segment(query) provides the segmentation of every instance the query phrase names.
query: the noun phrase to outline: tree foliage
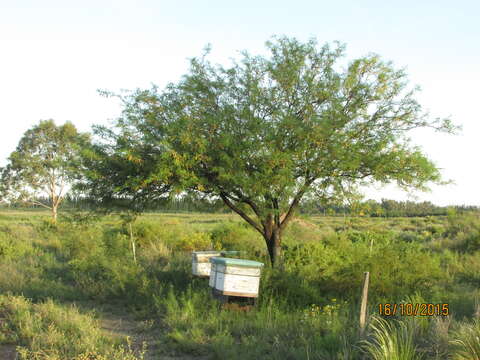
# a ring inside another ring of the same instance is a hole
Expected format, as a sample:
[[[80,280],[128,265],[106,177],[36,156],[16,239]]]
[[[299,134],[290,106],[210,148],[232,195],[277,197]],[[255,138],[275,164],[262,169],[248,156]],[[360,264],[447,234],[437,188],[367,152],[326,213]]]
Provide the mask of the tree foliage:
[[[355,59],[343,67],[344,46],[339,44],[319,46],[314,39],[304,43],[292,38],[275,38],[266,43],[270,56],[253,56],[244,51],[241,59],[228,67],[213,65],[207,60],[208,51],[203,57],[192,59],[190,71],[176,84],[171,84],[160,92],[155,87],[150,90],[139,90],[122,98],[126,109],[117,123],[117,133],[107,132],[110,145],[103,145],[103,152],[113,156],[133,157],[128,161],[140,164],[142,171],[137,171],[121,166],[125,170],[119,183],[135,184],[120,188],[137,196],[157,182],[170,184],[172,189],[187,189],[220,198],[264,237],[273,263],[280,256],[281,234],[304,196],[314,196],[322,202],[354,194],[359,185],[395,182],[403,188],[426,189],[429,182],[441,182],[439,170],[419,149],[411,144],[407,135],[410,130],[427,127],[448,132],[455,130],[448,119],[430,119],[415,98],[416,89],[409,89],[406,74],[374,54]],[[115,148],[129,137],[128,152]]]
[[[2,169],[0,190],[3,198],[10,202],[17,202],[35,204],[51,210],[54,221],[56,221],[57,210],[64,198],[72,182],[79,177],[78,168],[80,161],[80,151],[89,141],[89,135],[79,133],[74,125],[70,122],[57,126],[53,120],[42,120],[38,124],[27,130],[21,139],[15,151],[11,153],[6,166]],[[39,198],[47,196],[48,201],[40,201]]]
[[[168,195],[172,187],[173,176],[169,167],[164,165],[166,153],[163,145],[150,140],[134,128],[127,126],[127,122],[121,119],[113,129],[103,126],[94,126],[94,133],[98,140],[90,144],[82,153],[82,179],[76,184],[75,189],[81,193],[83,198],[95,199],[96,204],[108,211],[114,209],[132,211],[137,213],[152,205],[152,201],[158,201]],[[128,119],[128,109],[124,113]]]

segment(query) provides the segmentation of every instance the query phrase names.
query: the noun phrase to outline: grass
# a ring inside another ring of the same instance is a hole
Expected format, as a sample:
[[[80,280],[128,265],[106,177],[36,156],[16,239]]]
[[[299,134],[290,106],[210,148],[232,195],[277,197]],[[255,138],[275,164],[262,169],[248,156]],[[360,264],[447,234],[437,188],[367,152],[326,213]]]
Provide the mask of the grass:
[[[0,299],[0,327],[1,331],[0,338],[0,343],[12,343],[18,345],[17,350],[21,359],[93,359],[132,360],[143,359],[142,354],[138,357],[130,350],[128,342],[125,346],[103,335],[101,331],[97,320],[90,314],[81,314],[75,306],[61,306],[50,300],[41,303],[35,304],[22,296],[2,295]]]
[[[414,360],[424,358],[418,352],[414,341],[415,329],[408,325],[414,324],[414,322],[398,321],[388,321],[378,317],[373,317],[370,324],[371,333],[371,339],[364,342],[364,348],[369,356],[374,360]]]
[[[477,318],[472,324],[469,323],[461,324],[458,328],[455,334],[456,339],[452,340],[452,344],[455,349],[455,359],[462,360],[475,360],[480,359],[480,322]]]
[[[281,271],[266,266],[262,274],[259,303],[255,309],[247,311],[237,306],[221,307],[211,296],[206,281],[191,276],[190,251],[212,248],[244,251],[245,257],[268,263],[267,252],[260,236],[231,214],[168,214],[148,213],[137,219],[132,228],[137,247],[137,264],[133,259],[129,231],[118,217],[109,216],[96,221],[78,221],[71,217],[53,226],[44,212],[2,211],[0,215],[0,295],[0,344],[15,344],[24,359],[134,359],[142,356],[138,349],[132,350],[125,339],[114,339],[101,329],[94,313],[81,310],[72,304],[89,303],[91,308],[101,308],[107,305],[135,316],[149,334],[150,350],[144,356],[182,355],[199,356],[215,359],[446,359],[478,359],[478,320],[473,320],[478,314],[480,249],[476,246],[480,222],[477,215],[416,218],[376,218],[308,217],[296,218],[284,235],[284,265]],[[377,316],[379,303],[401,303],[448,303],[451,315],[447,317],[397,317],[383,319]],[[369,312],[370,322],[365,338],[358,335],[358,309],[364,271],[370,271]]]

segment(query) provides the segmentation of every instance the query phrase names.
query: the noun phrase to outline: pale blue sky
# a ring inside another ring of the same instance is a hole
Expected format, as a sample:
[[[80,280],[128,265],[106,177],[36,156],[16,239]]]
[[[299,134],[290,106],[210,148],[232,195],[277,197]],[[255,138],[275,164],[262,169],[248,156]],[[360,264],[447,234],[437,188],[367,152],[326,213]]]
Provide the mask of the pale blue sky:
[[[480,2],[474,1],[362,1],[245,1],[239,2],[217,1],[137,1],[112,0],[82,1],[44,1],[0,0],[0,166],[4,165],[7,157],[14,149],[23,132],[41,119],[54,118],[59,124],[69,119],[85,132],[94,123],[105,123],[120,111],[117,102],[98,96],[96,89],[118,90],[149,86],[152,82],[160,86],[177,79],[187,70],[187,58],[199,55],[207,42],[212,45],[211,61],[225,63],[244,49],[256,54],[264,51],[264,42],[274,35],[294,36],[302,40],[315,36],[320,43],[337,40],[347,43],[347,60],[373,51],[400,67],[406,67],[412,84],[420,85],[423,90],[418,98],[433,116],[449,116],[464,128],[462,135],[454,137],[424,131],[414,134],[414,139],[443,170],[445,177],[455,181],[456,185],[434,187],[432,193],[418,194],[418,198],[441,204],[480,204],[480,191],[476,190],[480,171],[476,161],[480,125],[477,107],[480,55]],[[405,199],[405,195],[391,187],[380,191],[367,189],[367,197]]]

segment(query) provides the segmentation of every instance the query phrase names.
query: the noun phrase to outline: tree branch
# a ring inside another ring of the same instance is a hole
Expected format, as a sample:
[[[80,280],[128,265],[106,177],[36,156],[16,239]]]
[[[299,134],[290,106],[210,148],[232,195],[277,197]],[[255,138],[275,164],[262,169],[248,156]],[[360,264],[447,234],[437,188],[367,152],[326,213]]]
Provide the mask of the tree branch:
[[[236,196],[237,195],[239,203],[240,202],[241,202],[245,203],[250,206],[250,207],[254,212],[259,220],[261,221],[261,217],[260,212],[258,208],[254,202],[249,198],[244,196],[244,195],[237,191],[235,191]]]
[[[220,192],[220,196],[226,205],[239,215],[253,227],[263,236],[264,233],[259,225],[251,218],[244,212],[236,206],[228,199],[228,195],[224,192]]]
[[[52,208],[40,202],[33,200],[27,200],[25,201],[34,205],[38,205],[48,209],[51,210]]]
[[[302,188],[297,194],[290,205],[288,210],[283,220],[280,224],[280,230],[283,230],[291,219],[293,215],[294,210],[295,210],[304,194],[310,185],[314,180],[312,179],[306,181]]]

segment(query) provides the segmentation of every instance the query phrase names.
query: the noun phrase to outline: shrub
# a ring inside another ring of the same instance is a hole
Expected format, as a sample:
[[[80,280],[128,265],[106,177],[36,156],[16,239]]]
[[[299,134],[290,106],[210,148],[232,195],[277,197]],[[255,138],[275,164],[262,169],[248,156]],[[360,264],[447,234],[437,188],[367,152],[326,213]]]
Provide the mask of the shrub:
[[[212,250],[212,240],[209,233],[201,232],[193,232],[191,233],[182,234],[179,238],[174,244],[174,249],[181,251],[187,251]]]
[[[480,250],[480,228],[478,229],[473,230],[464,236],[461,243],[456,246],[456,249],[460,251],[465,252],[472,253]]]
[[[218,225],[211,231],[211,238],[215,248],[223,250],[233,250],[246,251],[250,253],[265,251],[265,244],[263,238],[252,229],[249,225],[236,222],[225,222]]]
[[[154,243],[161,241],[165,241],[168,233],[167,229],[159,223],[153,221],[143,220],[138,220],[133,223],[132,229],[136,239],[139,245],[141,246],[145,244]]]
[[[365,271],[370,271],[371,275],[370,289],[373,297],[378,300],[384,298],[401,300],[404,295],[413,293],[417,290],[429,294],[434,283],[444,278],[438,257],[426,253],[419,244],[397,243],[390,243],[385,240],[383,244],[373,243],[372,247],[367,242],[361,241],[354,243],[348,240],[348,236],[344,234],[320,244],[311,243],[301,244],[288,248],[285,252],[285,265],[287,270],[297,278],[297,288],[301,288],[305,282],[309,284],[304,286],[318,289],[335,297],[341,297],[345,298],[358,296]],[[285,278],[291,276],[286,273]]]
[[[404,231],[399,234],[398,239],[403,242],[412,243],[416,242],[417,243],[422,242],[424,239],[425,238],[421,235],[415,232],[408,231]]]
[[[298,243],[307,242],[311,241],[316,242],[320,241],[324,238],[325,234],[331,234],[332,232],[327,229],[320,228],[316,225],[305,219],[299,218],[294,218],[287,227],[283,235],[283,239],[284,243]]]
[[[87,228],[81,229],[74,228],[69,230],[64,228],[58,235],[61,239],[62,245],[62,255],[70,259],[80,259],[87,258],[95,254],[100,254],[104,253],[105,249],[103,238],[103,233],[101,229],[94,227]]]
[[[457,268],[456,278],[462,282],[468,283],[477,287],[480,287],[480,252],[477,252],[471,255],[467,254],[462,256],[462,260],[461,265]]]
[[[96,255],[87,258],[70,260],[69,265],[69,271],[73,280],[74,280],[77,288],[87,295],[98,300],[104,300],[110,297],[119,297],[128,293],[131,287],[135,287],[137,276],[141,270],[134,265],[133,260],[127,261],[120,259],[114,259]]]

